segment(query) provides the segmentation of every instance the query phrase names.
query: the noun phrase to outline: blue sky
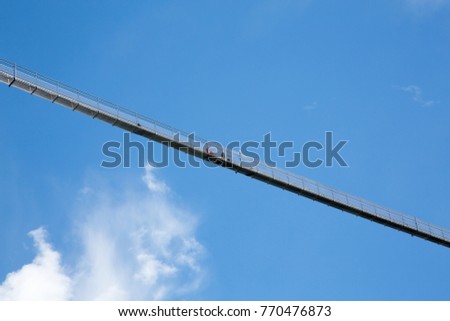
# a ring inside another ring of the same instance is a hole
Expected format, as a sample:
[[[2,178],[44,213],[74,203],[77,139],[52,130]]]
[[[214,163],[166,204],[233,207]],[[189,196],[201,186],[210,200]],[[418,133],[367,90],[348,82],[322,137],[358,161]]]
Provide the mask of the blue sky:
[[[268,131],[277,141],[292,140],[297,147],[309,140],[324,141],[325,131],[333,131],[336,139],[350,140],[342,154],[350,166],[311,169],[299,166],[291,171],[449,229],[450,151],[450,87],[450,0],[313,1],[257,1],[91,1],[87,2],[51,1],[0,1],[3,13],[0,34],[1,57],[17,63],[181,129],[224,142],[235,140],[261,140]],[[1,298],[268,300],[450,300],[450,261],[448,249],[370,222],[222,169],[168,167],[156,170],[133,168],[103,169],[101,147],[107,140],[121,140],[123,131],[6,86],[0,86],[0,143],[2,147],[0,197],[0,294]]]

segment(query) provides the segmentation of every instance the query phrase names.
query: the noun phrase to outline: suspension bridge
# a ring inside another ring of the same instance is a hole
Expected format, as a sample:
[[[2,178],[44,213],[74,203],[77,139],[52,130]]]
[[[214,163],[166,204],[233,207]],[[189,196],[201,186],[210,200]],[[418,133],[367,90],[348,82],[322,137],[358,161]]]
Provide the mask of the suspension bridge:
[[[192,144],[192,136],[185,132],[109,102],[98,97],[84,92],[3,59],[0,59],[0,81],[11,87],[20,89],[30,94],[37,96],[86,115],[92,118],[101,120],[112,125],[179,150],[194,156],[217,164],[223,167],[252,178],[319,202],[346,212],[435,243],[450,248],[450,234],[449,230],[390,209],[335,189],[279,168],[269,166],[261,162],[253,166],[248,165],[248,159],[238,150],[224,149],[224,153],[212,153],[208,148],[208,141],[195,136],[196,141],[201,143]]]

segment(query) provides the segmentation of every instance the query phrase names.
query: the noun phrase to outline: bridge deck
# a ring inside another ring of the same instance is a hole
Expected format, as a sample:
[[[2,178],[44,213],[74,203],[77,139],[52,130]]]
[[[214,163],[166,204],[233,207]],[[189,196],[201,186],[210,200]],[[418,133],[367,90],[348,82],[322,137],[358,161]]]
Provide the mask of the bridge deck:
[[[0,59],[0,81],[11,87],[15,87],[37,96],[121,128],[147,138],[164,144],[200,158],[219,164],[219,165],[250,177],[341,210],[450,248],[450,231],[407,215],[400,213],[300,176],[275,167],[270,167],[263,163],[248,167],[247,159],[238,150],[224,150],[224,155],[212,155],[204,148],[208,141],[195,136],[196,141],[200,141],[200,146],[195,146],[189,142],[189,134],[185,132],[121,107],[92,95],[88,94],[10,62]]]

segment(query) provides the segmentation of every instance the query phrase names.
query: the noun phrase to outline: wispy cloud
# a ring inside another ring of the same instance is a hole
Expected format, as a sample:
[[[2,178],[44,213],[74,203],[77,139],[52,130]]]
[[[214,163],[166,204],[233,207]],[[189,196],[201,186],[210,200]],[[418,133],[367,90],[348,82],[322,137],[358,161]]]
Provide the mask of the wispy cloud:
[[[143,180],[144,181],[148,189],[153,192],[164,193],[166,193],[170,191],[166,183],[162,181],[157,179],[154,172],[154,168],[148,165],[146,167],[145,177],[144,175]]]
[[[79,218],[75,234],[81,249],[75,257],[64,257],[66,261],[77,262],[64,270],[60,261],[61,254],[54,250],[45,238],[45,230],[40,228],[30,233],[35,241],[37,254],[33,262],[8,275],[0,288],[0,299],[66,300],[70,299],[85,300],[154,300],[183,298],[199,288],[205,271],[199,264],[204,251],[202,245],[195,239],[196,221],[195,216],[172,202],[167,184],[157,178],[153,169],[147,168],[143,180],[148,190],[141,191],[142,182],[136,187],[126,185],[112,189],[107,187],[97,188],[89,186],[81,189],[80,207],[76,211]]]
[[[404,86],[400,88],[401,90],[410,94],[411,94],[413,101],[422,106],[423,107],[430,107],[434,106],[437,102],[433,100],[424,99],[423,97],[422,90],[419,86],[414,85],[410,85],[408,86]]]

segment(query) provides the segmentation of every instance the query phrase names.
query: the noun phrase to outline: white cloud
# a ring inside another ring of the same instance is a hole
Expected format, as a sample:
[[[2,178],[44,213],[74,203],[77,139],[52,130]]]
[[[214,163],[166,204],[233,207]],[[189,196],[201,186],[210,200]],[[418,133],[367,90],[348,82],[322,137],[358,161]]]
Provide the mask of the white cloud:
[[[201,271],[198,260],[202,252],[202,247],[195,238],[196,221],[193,215],[171,203],[169,198],[167,185],[156,178],[153,169],[147,168],[143,179],[149,191],[146,196],[132,188],[121,192],[125,196],[109,195],[98,191],[89,205],[83,205],[80,211],[89,215],[83,215],[80,231],[84,249],[84,256],[77,269],[75,295],[83,299],[162,299],[183,296],[183,289],[193,290],[201,277]]]
[[[0,287],[0,300],[66,300],[71,298],[71,280],[66,274],[60,263],[60,254],[52,248],[52,247],[46,240],[46,232],[42,227],[28,233],[34,239],[34,244],[37,250],[37,254],[32,263],[25,265],[17,271],[8,274],[4,282]]]
[[[179,299],[198,289],[204,272],[199,261],[203,252],[203,246],[195,239],[196,220],[193,214],[171,202],[168,186],[157,178],[153,169],[147,168],[143,180],[148,190],[143,190],[139,184],[126,184],[110,189],[103,184],[101,188],[89,187],[89,193],[79,193],[78,198],[80,204],[76,211],[76,239],[79,243],[79,253],[72,257],[64,257],[69,261],[74,261],[70,275],[65,274],[60,264],[60,255],[45,240],[45,231],[41,228],[31,233],[38,249],[38,254],[32,264],[26,265],[19,270],[9,274],[0,289],[0,298],[13,300],[27,298],[31,299],[126,300]]]
[[[154,168],[149,165],[148,164],[145,168],[145,175],[143,179],[149,190],[155,192],[166,193],[170,190],[169,189],[165,182],[162,181],[157,179],[154,173],[155,168]]]
[[[437,102],[433,100],[428,100],[423,98],[422,91],[420,87],[415,85],[411,85],[407,86],[401,87],[401,90],[405,92],[410,93],[414,102],[415,102],[423,107],[430,107],[434,106]]]

